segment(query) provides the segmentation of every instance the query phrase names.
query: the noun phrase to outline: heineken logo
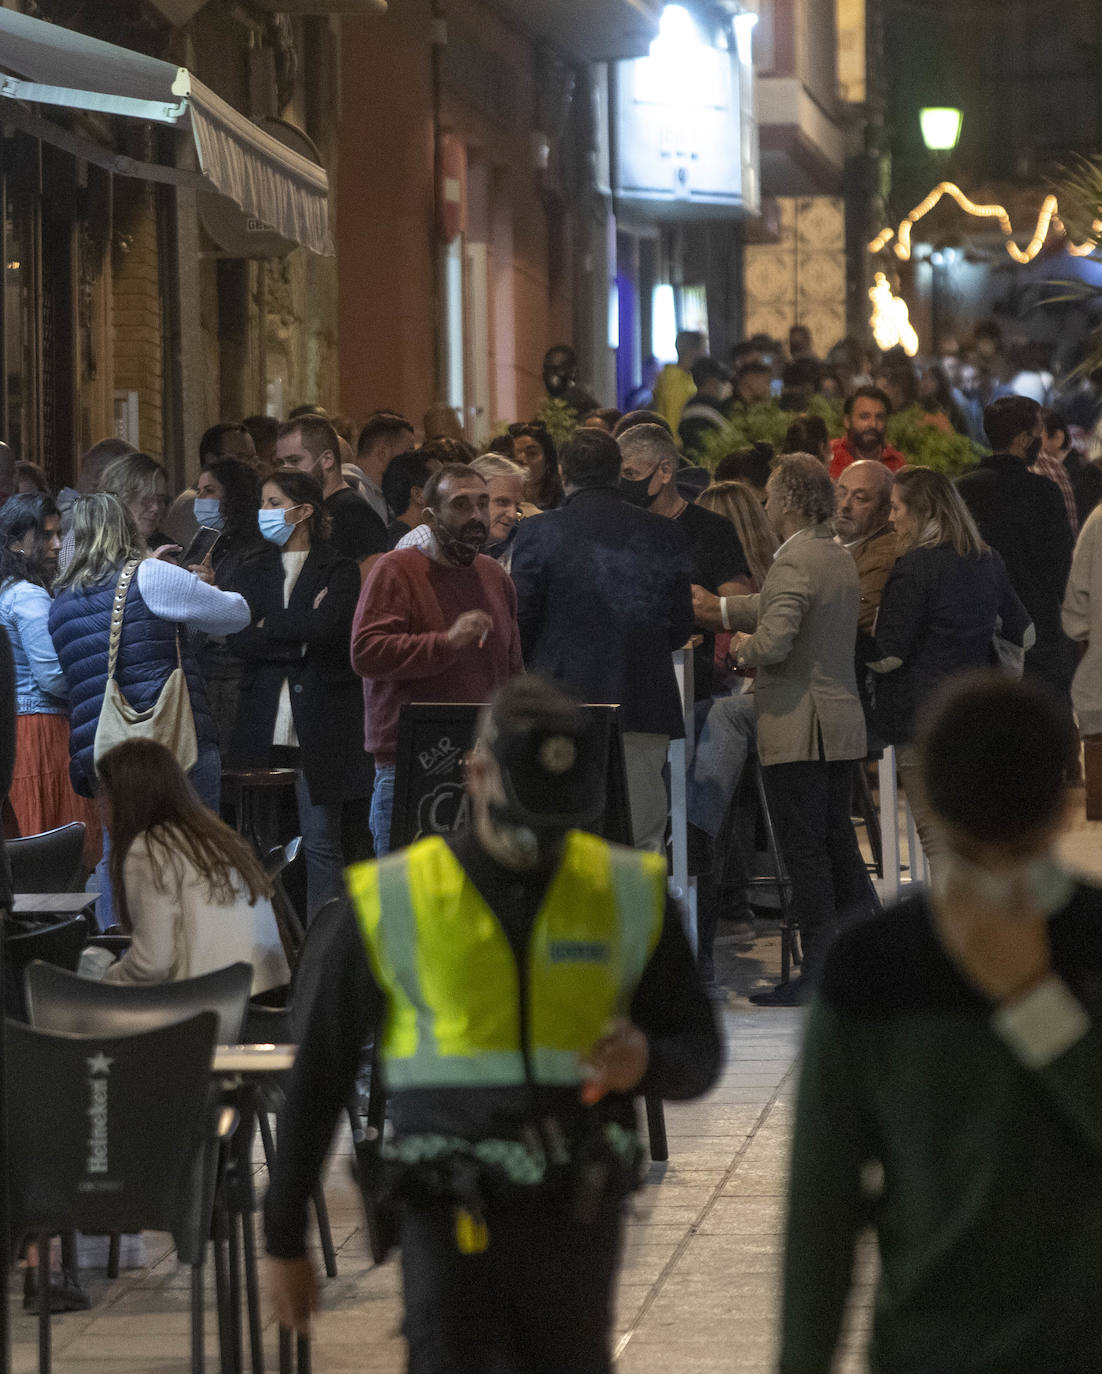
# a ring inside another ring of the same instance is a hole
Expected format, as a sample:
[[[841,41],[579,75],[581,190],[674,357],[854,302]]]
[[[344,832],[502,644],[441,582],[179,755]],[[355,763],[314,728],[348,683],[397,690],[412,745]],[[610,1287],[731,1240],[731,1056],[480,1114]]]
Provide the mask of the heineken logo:
[[[91,1174],[107,1174],[109,1166],[108,1141],[108,1102],[109,1074],[113,1059],[109,1058],[102,1052],[87,1058],[88,1071],[89,1103],[87,1110],[89,1125],[87,1145],[86,1173]]]

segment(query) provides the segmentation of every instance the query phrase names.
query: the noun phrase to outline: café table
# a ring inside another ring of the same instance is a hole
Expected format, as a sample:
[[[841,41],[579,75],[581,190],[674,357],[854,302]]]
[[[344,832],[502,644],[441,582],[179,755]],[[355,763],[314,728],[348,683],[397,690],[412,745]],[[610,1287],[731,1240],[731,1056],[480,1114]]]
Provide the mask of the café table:
[[[296,1045],[255,1043],[216,1046],[212,1062],[212,1073],[232,1101],[241,1118],[222,1176],[220,1217],[216,1218],[216,1230],[224,1233],[228,1246],[231,1370],[240,1374],[244,1367],[240,1317],[241,1305],[237,1228],[240,1224],[245,1275],[245,1296],[248,1309],[251,1362],[253,1370],[263,1369],[263,1359],[253,1218],[256,1210],[251,1153],[253,1126],[257,1111],[257,1090],[267,1074],[286,1073],[294,1066]],[[292,1332],[279,1330],[279,1374],[291,1374]],[[297,1337],[297,1374],[310,1374],[310,1350],[307,1338]]]
[[[98,899],[98,892],[73,892],[41,893],[14,893],[12,915],[20,918],[58,916],[73,916],[92,911]]]

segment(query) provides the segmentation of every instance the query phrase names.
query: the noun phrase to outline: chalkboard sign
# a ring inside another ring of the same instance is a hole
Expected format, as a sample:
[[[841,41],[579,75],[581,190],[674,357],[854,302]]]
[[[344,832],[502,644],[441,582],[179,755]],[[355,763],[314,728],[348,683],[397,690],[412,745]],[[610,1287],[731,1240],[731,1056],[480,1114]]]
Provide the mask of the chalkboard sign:
[[[471,747],[480,704],[411,703],[401,709],[397,745],[394,805],[390,841],[394,850],[430,834],[447,834],[466,827],[470,818],[469,800],[464,787],[464,757]],[[620,721],[619,706],[591,705],[583,707],[594,719],[606,760],[606,805],[604,814],[593,830],[610,841],[632,845],[632,837]]]

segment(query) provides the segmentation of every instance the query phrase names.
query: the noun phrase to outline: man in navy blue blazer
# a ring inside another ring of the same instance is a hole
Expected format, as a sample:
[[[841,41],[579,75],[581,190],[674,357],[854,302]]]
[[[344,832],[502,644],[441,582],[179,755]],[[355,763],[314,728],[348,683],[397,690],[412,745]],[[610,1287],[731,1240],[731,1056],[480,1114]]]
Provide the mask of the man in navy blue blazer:
[[[663,852],[668,801],[662,772],[669,740],[684,735],[684,723],[671,654],[693,634],[692,561],[686,538],[672,521],[629,504],[618,487],[621,457],[616,440],[598,429],[577,429],[560,451],[560,469],[567,498],[560,508],[523,521],[516,536],[512,567],[517,593],[522,652],[528,669],[545,675],[587,702],[620,704],[633,832],[637,847]]]

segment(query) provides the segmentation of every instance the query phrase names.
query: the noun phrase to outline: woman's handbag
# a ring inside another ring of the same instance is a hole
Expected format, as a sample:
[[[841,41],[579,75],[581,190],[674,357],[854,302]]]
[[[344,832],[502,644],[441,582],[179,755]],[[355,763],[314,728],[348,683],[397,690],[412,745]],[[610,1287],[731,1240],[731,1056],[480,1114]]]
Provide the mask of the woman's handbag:
[[[175,756],[182,769],[187,773],[198,760],[197,738],[187,683],[182,664],[179,627],[176,631],[177,665],[170,674],[153,705],[145,710],[135,709],[124,697],[115,676],[128,590],[140,560],[131,560],[125,564],[120,575],[112,608],[108,658],[108,673],[94,743],[94,762],[97,766],[105,753],[114,746],[134,739],[149,739],[161,744]]]

